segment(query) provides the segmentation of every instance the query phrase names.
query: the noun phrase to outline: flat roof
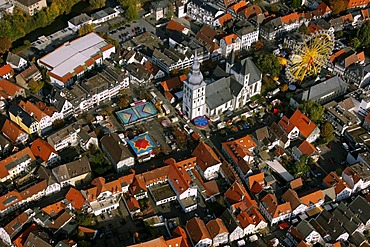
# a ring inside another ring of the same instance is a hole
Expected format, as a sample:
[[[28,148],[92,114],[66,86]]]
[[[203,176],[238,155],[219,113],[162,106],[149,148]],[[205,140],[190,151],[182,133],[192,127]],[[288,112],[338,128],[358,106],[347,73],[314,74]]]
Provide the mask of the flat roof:
[[[175,192],[172,189],[168,183],[164,184],[160,184],[154,185],[150,187],[151,194],[153,195],[153,199],[156,201],[159,201],[170,198],[171,197],[176,196]]]
[[[102,48],[108,45],[108,44],[105,40],[95,33],[90,33],[82,37],[76,39],[70,42],[65,43],[54,51],[39,59],[40,62],[51,69],[51,72],[61,77],[69,73],[74,73],[74,69],[79,66],[84,66],[85,62],[100,52]]]
[[[137,121],[144,120],[148,118],[153,117],[157,114],[157,111],[153,104],[149,103],[151,102],[145,102],[143,101],[138,103],[134,106],[121,110],[116,112],[116,114],[122,123],[125,125],[131,124]]]

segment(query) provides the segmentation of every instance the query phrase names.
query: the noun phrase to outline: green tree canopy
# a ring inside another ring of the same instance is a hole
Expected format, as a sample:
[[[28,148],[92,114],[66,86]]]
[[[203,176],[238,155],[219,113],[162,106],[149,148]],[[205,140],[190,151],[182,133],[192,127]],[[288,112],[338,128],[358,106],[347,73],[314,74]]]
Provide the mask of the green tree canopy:
[[[299,109],[308,117],[315,123],[318,124],[322,122],[324,117],[324,107],[321,105],[311,100],[308,100],[299,105]]]
[[[6,38],[0,38],[0,53],[3,53],[10,49],[12,44],[11,40],[10,40]]]
[[[255,61],[256,65],[260,70],[263,74],[269,74],[272,76],[279,76],[282,67],[279,62],[276,56],[272,54],[264,53],[266,54],[261,54],[256,57]]]
[[[292,8],[297,8],[301,6],[302,4],[302,0],[293,0],[291,4]]]
[[[89,0],[89,3],[92,8],[97,9],[105,7],[106,3],[106,0]]]
[[[38,94],[40,91],[44,86],[44,82],[42,81],[35,81],[32,79],[31,79],[28,84],[28,86],[30,90],[33,94]]]
[[[94,31],[94,25],[88,24],[83,25],[78,31],[78,34],[79,36],[83,36],[89,33]]]
[[[309,34],[309,30],[307,26],[303,23],[299,28],[298,31],[303,34],[307,34],[305,35]]]
[[[349,42],[348,45],[355,49],[356,49],[361,46],[361,41],[356,37],[352,38]]]
[[[301,176],[306,173],[310,171],[309,164],[308,166],[309,161],[309,157],[307,155],[303,155],[300,159],[295,165],[295,177],[297,177]]]
[[[0,22],[0,38],[4,38],[7,40],[14,41],[25,36],[26,34],[31,32],[38,28],[47,26],[53,22],[58,15],[71,12],[72,6],[82,0],[53,0],[49,7],[43,9],[39,11],[33,16],[28,15],[18,9],[14,10],[13,14],[5,15]],[[6,46],[1,44],[5,42],[0,42],[0,46]],[[10,47],[8,45],[7,51]]]
[[[370,45],[370,20],[369,20],[363,24],[359,30],[358,28],[357,34],[358,35],[356,35],[358,39],[361,43],[362,46],[366,46]]]
[[[333,125],[329,122],[325,122],[321,127],[320,134],[323,140],[327,143],[333,140],[334,138],[334,133],[333,135],[334,130]]]
[[[139,1],[137,0],[118,0],[118,1],[123,8],[125,12],[124,11],[124,16],[130,21],[135,20],[139,18],[138,9],[137,5],[138,7]]]

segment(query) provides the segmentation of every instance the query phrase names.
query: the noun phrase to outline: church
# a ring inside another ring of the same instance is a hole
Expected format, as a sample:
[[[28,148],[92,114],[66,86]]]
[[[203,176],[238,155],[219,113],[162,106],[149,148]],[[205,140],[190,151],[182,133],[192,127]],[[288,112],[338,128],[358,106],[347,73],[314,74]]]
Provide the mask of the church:
[[[192,69],[188,75],[188,79],[184,82],[183,93],[183,112],[191,119],[201,116],[206,116],[210,118],[215,118],[228,110],[233,111],[241,109],[247,102],[253,96],[261,93],[262,75],[260,71],[249,57],[244,59],[239,62],[234,64],[234,52],[232,52],[226,64],[226,71],[217,66],[210,78],[204,79],[200,67],[198,56],[195,53]]]

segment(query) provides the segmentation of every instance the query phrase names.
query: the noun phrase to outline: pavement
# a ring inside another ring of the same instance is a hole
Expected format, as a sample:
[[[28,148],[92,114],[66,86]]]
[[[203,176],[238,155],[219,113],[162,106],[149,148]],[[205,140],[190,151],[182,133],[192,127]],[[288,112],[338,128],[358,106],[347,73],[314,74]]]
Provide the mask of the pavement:
[[[116,29],[112,30],[108,32],[108,36],[113,39],[118,41],[118,42],[122,43],[133,38],[134,37],[144,32],[150,32],[155,33],[156,31],[155,27],[150,24],[144,19],[139,19],[135,21],[127,24]]]

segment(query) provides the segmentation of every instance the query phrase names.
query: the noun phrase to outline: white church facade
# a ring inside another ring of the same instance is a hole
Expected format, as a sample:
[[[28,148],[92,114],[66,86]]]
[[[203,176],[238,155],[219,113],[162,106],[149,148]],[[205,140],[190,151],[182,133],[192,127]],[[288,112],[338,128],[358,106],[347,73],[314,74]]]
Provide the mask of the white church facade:
[[[243,107],[251,97],[261,93],[262,78],[262,74],[250,58],[245,58],[238,63],[234,64],[234,55],[233,52],[226,64],[226,71],[221,69],[220,67],[217,67],[210,78],[205,80],[200,70],[200,66],[197,54],[195,54],[194,61],[191,72],[188,75],[188,79],[184,82],[183,93],[183,111],[191,120],[199,116],[206,116],[210,118],[218,116],[228,110],[234,111]]]

